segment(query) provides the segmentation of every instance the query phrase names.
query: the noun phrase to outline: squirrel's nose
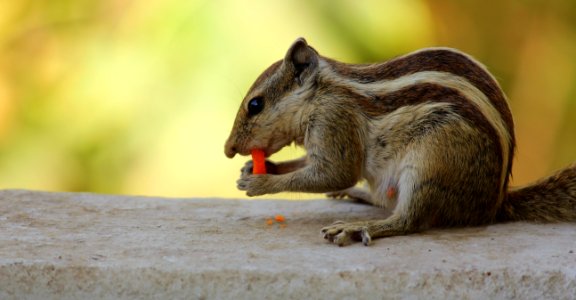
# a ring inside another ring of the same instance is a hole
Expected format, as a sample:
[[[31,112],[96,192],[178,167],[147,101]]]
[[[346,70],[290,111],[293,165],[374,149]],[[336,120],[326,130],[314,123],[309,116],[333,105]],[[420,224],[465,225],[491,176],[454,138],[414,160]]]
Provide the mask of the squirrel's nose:
[[[229,158],[233,158],[237,152],[237,150],[236,145],[228,141],[225,146],[225,155]]]

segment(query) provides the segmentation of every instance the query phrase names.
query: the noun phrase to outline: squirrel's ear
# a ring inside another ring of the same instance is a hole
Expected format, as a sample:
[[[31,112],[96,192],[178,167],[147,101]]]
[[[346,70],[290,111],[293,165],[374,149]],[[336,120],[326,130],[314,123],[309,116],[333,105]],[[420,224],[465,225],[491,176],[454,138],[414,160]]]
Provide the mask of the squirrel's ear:
[[[302,85],[305,80],[311,75],[318,65],[318,54],[313,48],[309,47],[305,39],[303,38],[298,38],[292,45],[289,49],[285,57],[284,62],[287,67],[292,70],[298,83]]]

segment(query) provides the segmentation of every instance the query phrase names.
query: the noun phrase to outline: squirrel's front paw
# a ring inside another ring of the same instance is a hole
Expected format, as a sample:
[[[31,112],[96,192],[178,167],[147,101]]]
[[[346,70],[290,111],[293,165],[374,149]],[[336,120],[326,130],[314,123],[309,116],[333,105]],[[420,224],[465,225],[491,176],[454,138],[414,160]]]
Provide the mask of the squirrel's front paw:
[[[241,168],[240,173],[241,171],[241,176],[244,177],[251,175],[253,172],[253,162],[254,161],[250,160],[245,163],[245,165]]]
[[[265,194],[270,193],[269,183],[270,175],[264,174],[260,175],[245,175],[241,177],[241,178],[237,180],[237,188],[240,190],[246,191],[246,194],[251,197]]]

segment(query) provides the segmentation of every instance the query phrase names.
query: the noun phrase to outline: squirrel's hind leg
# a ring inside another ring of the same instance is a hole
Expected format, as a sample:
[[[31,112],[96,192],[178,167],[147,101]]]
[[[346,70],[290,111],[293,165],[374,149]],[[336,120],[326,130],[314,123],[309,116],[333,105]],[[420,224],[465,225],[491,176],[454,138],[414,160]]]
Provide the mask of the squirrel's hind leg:
[[[325,195],[330,198],[339,199],[348,198],[363,204],[374,205],[370,191],[362,188],[354,187],[338,191],[330,192]]]
[[[412,197],[411,190],[396,206],[392,215],[386,219],[380,220],[375,220],[352,222],[348,223],[342,222],[337,222],[329,226],[324,227],[321,231],[325,239],[340,246],[344,246],[350,244],[355,241],[361,241],[366,247],[370,244],[372,239],[409,234],[419,231],[420,227],[417,225],[419,218],[418,212],[422,212],[418,204]]]

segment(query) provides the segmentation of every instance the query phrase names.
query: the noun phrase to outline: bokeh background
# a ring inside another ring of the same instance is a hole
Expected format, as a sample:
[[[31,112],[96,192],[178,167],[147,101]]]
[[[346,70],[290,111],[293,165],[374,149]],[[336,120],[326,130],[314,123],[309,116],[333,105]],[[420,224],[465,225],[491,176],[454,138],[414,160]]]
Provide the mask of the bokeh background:
[[[384,60],[422,47],[435,46],[456,47],[473,55],[490,68],[508,94],[516,123],[518,147],[512,184],[524,184],[576,160],[576,1],[518,0],[483,1],[411,0],[302,0],[280,1],[258,0],[245,1],[231,0],[56,0],[52,1],[16,0],[0,4],[0,188],[11,188],[186,197],[206,196],[227,197],[245,197],[234,186],[245,158],[226,159],[223,153],[223,147],[240,101],[255,77],[271,63],[281,58],[294,39],[302,35],[322,54],[347,62],[364,63]],[[303,153],[293,147],[272,157],[279,160],[297,157]],[[300,199],[308,196],[291,194],[289,199]]]

